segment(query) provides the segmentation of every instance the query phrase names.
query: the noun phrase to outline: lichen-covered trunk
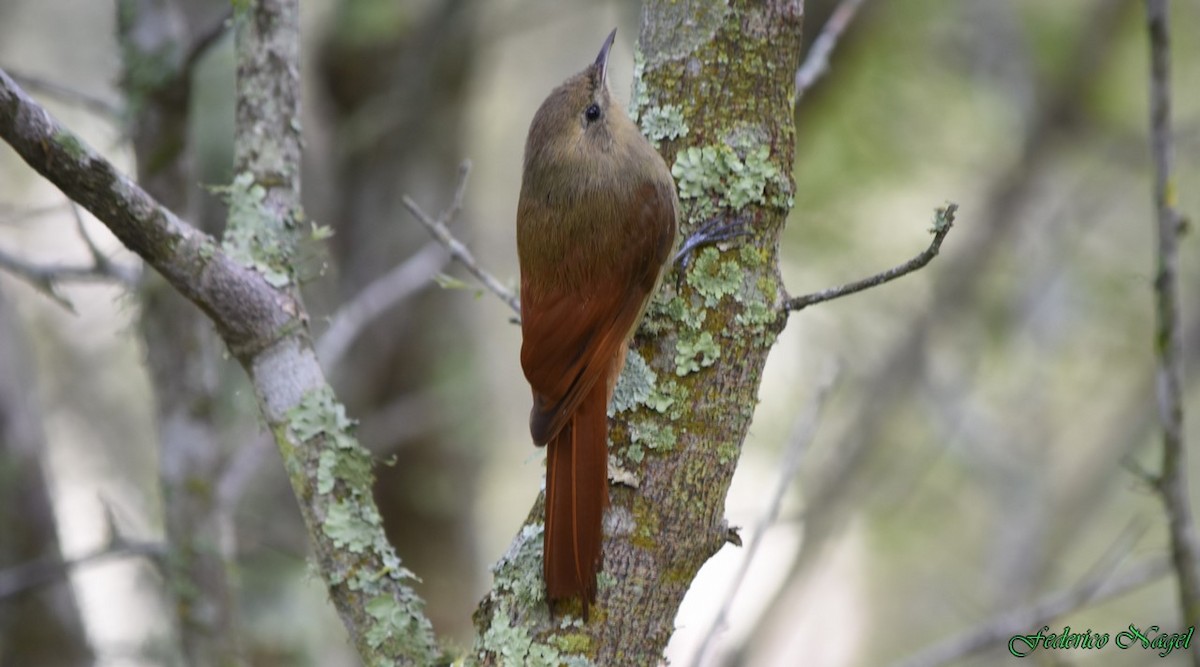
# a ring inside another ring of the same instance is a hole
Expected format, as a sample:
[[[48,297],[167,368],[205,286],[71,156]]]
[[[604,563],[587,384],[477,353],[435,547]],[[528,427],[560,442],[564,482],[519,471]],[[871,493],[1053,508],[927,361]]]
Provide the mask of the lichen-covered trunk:
[[[677,609],[697,572],[730,536],[723,515],[725,498],[754,409],[762,368],[784,319],[780,306],[783,294],[777,263],[778,240],[792,201],[794,73],[799,63],[803,2],[678,3],[654,0],[645,7],[636,65],[632,114],[672,167],[683,209],[682,237],[705,225],[741,225],[746,234],[700,248],[665,278],[637,336],[611,408],[611,505],[605,523],[604,562],[598,604],[588,623],[551,622],[547,614],[540,573],[540,508],[536,506],[507,556],[496,566],[496,587],[475,614],[483,663],[555,664],[590,659],[596,664],[657,664],[672,633]],[[567,606],[563,612],[578,617],[579,608]]]

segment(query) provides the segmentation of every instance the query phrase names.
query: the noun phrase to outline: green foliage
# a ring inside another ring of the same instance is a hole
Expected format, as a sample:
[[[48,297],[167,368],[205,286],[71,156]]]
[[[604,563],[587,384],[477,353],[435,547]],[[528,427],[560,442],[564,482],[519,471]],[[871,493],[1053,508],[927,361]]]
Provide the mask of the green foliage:
[[[334,28],[337,41],[347,48],[365,48],[381,44],[394,44],[413,27],[413,5],[393,0],[346,0],[338,4]]]

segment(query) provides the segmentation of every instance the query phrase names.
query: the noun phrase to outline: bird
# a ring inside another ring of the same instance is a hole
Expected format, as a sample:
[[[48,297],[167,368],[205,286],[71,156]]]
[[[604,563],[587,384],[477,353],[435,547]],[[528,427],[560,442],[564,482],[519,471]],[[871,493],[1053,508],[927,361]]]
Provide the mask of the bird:
[[[604,42],[595,61],[551,91],[533,116],[526,141],[516,223],[520,272],[521,366],[532,392],[530,431],[534,445],[546,447],[545,509],[543,571],[551,616],[558,602],[578,596],[585,621],[597,595],[597,574],[602,565],[602,523],[608,503],[608,407],[633,335],[670,261],[678,232],[680,205],[671,173],[662,157],[612,96],[607,81],[609,55],[616,36],[615,28]]]

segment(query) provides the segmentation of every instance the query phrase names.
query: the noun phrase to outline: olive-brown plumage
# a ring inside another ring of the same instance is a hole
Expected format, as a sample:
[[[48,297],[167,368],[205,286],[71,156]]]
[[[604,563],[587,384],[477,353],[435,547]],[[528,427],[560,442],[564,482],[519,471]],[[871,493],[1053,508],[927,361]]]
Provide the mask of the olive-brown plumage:
[[[607,406],[624,361],[628,343],[660,279],[676,239],[678,202],[672,177],[663,159],[608,93],[606,75],[608,55],[616,30],[612,31],[593,64],[552,91],[536,113],[528,133],[517,219],[517,239],[521,275],[522,367],[534,395],[529,427],[535,444],[547,446],[544,574],[550,602],[580,596],[585,616],[596,595],[596,573],[600,569],[603,513],[608,503],[607,470]]]

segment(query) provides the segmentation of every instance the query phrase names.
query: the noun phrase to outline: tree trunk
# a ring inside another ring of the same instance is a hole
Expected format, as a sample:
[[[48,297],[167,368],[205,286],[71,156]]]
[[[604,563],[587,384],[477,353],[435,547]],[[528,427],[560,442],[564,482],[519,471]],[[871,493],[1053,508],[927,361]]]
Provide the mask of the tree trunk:
[[[747,235],[696,250],[687,265],[668,274],[636,337],[612,407],[610,478],[612,503],[605,522],[604,562],[598,604],[589,622],[572,625],[547,616],[541,581],[541,506],[536,506],[496,575],[496,587],[477,612],[478,649],[488,664],[503,662],[501,656],[522,656],[532,664],[556,664],[580,653],[600,664],[657,664],[673,631],[676,611],[698,570],[732,535],[723,517],[725,498],[752,415],[766,355],[786,320],[776,252],[792,197],[794,75],[800,55],[801,2],[678,3],[656,0],[646,3],[635,71],[633,103],[642,132],[658,144],[677,181],[684,215],[683,237],[705,224],[743,224]],[[578,605],[561,610],[578,617]]]

